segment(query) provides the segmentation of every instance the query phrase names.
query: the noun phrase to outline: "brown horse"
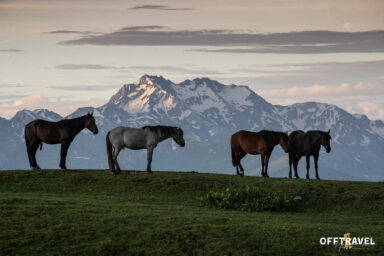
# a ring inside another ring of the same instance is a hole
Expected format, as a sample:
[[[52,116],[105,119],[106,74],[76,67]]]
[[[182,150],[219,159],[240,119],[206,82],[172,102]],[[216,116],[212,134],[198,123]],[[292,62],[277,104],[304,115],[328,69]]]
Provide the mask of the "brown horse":
[[[69,146],[77,134],[85,128],[89,129],[92,133],[97,135],[98,131],[93,114],[89,114],[73,119],[66,119],[56,122],[51,122],[39,119],[32,121],[25,126],[25,139],[29,161],[32,170],[40,169],[36,161],[35,155],[39,145],[42,150],[42,143],[53,144],[61,144],[61,150],[60,169],[66,169],[66,157]]]
[[[232,164],[236,167],[237,176],[238,175],[244,176],[244,170],[240,162],[240,161],[247,153],[254,155],[260,154],[262,167],[261,173],[263,177],[269,177],[267,172],[269,159],[272,152],[275,146],[279,144],[285,152],[288,152],[288,143],[289,139],[287,133],[264,130],[257,132],[253,132],[241,130],[232,135],[231,138]]]

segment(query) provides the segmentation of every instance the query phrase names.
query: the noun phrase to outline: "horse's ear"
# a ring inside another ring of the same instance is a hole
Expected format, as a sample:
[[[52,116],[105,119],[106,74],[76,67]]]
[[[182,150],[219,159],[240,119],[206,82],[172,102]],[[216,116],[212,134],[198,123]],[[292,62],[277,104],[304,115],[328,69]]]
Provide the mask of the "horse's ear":
[[[288,135],[288,131],[286,131],[286,135]]]
[[[330,128],[328,131],[328,134],[330,134]]]

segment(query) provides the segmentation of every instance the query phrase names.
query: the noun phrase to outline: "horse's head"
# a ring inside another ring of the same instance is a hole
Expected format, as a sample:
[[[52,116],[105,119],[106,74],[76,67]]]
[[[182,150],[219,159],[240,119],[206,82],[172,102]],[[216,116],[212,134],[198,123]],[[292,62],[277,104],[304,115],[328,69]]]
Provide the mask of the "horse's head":
[[[282,132],[280,135],[279,143],[283,150],[287,153],[288,153],[288,149],[289,141],[288,132],[284,133]]]
[[[85,128],[89,129],[93,134],[97,134],[98,132],[98,128],[96,124],[95,119],[93,116],[93,113],[87,113],[89,114],[85,115]]]
[[[185,141],[183,137],[183,133],[184,134],[182,129],[178,127],[174,127],[172,135],[173,140],[180,146],[183,147],[185,146]]]
[[[331,138],[330,134],[330,130],[327,131],[329,132],[322,132],[321,140],[320,144],[325,148],[327,153],[329,153],[331,151],[330,142]]]

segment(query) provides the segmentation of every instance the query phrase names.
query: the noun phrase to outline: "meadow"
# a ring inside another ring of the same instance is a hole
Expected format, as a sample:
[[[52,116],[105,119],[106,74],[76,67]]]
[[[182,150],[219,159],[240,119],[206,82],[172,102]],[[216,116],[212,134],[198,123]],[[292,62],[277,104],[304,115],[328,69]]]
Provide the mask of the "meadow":
[[[0,171],[0,255],[272,255],[384,255],[384,182],[362,182],[294,179],[280,178],[240,177],[232,175],[176,172],[155,172],[151,174],[138,171],[125,171],[119,176],[110,175],[107,170],[52,170],[30,171]],[[222,191],[228,188],[243,188],[247,186],[255,185],[267,190],[279,193],[286,193],[293,196],[300,195],[302,200],[293,211],[283,212],[258,211],[252,212],[200,206],[200,197],[211,191]],[[343,236],[347,232],[354,236],[373,237],[376,245],[371,247],[346,249],[339,250],[333,246],[322,246],[319,242],[321,237]]]

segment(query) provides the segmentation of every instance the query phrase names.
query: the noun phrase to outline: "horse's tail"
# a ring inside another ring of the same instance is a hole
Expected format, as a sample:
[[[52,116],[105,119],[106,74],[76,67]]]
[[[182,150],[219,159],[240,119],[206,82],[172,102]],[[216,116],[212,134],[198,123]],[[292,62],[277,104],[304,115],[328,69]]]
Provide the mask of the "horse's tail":
[[[25,141],[27,146],[27,150],[29,150],[29,147],[31,139],[34,136],[36,136],[36,121],[35,121],[28,123],[25,127],[24,131]],[[40,146],[40,150],[42,150],[43,145],[42,141],[40,141],[39,146]]]
[[[108,160],[108,163],[110,171],[115,171],[115,169],[114,162],[112,158],[112,145],[109,138],[110,132],[108,132],[106,136],[106,144]]]
[[[29,152],[30,139],[29,138],[30,135],[29,134],[31,127],[30,128],[30,123],[26,125],[24,130],[25,144],[26,142],[27,151]]]
[[[235,139],[233,134],[231,137],[231,139],[230,143],[231,147],[232,163],[234,167],[237,165],[237,161],[235,152],[234,147],[235,149]]]
[[[231,147],[232,159],[232,163],[234,167],[237,165],[235,153],[233,147]]]

